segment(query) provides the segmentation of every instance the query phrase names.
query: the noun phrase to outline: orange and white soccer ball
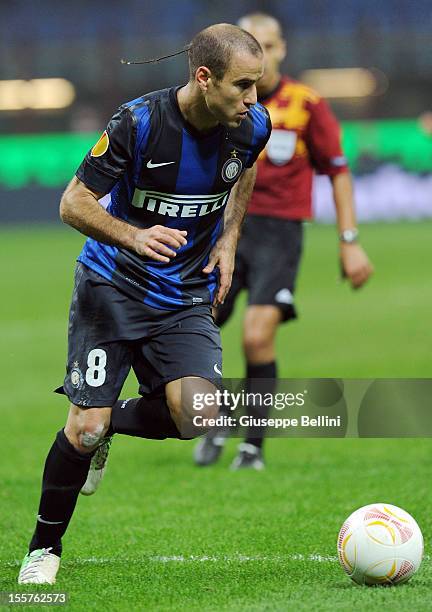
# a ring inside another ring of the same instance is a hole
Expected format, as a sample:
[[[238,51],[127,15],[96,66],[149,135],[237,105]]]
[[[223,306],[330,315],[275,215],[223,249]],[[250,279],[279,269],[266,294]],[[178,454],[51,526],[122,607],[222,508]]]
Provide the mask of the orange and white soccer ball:
[[[388,585],[406,582],[418,569],[421,563],[423,555],[423,537],[420,529],[413,517],[401,508],[385,503],[375,503],[360,508],[350,515],[343,524],[339,533],[337,544],[339,561],[342,567],[352,580],[361,585]]]

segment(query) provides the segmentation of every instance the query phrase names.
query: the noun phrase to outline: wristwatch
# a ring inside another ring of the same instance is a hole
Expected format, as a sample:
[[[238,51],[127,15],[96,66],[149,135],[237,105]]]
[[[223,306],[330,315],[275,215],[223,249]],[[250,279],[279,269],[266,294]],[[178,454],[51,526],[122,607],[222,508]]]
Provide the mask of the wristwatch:
[[[349,244],[356,243],[359,235],[359,231],[355,228],[351,228],[353,229],[347,229],[340,233],[339,237],[340,241]]]

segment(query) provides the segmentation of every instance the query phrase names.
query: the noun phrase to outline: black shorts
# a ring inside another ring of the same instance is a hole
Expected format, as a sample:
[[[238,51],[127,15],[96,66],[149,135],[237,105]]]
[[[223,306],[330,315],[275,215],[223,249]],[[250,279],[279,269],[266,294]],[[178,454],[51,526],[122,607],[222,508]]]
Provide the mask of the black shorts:
[[[76,269],[74,290],[71,303],[69,323],[67,371],[63,386],[56,391],[66,393],[72,404],[90,407],[111,407],[117,400],[128,373],[132,367],[139,382],[141,394],[161,391],[166,383],[187,376],[199,376],[219,383],[222,369],[222,355],[219,330],[214,322],[210,305],[197,305],[174,311],[168,311],[155,309],[125,295],[97,273],[78,262]]]
[[[217,321],[220,326],[229,318],[238,294],[243,288],[248,290],[248,305],[274,305],[281,309],[282,321],[298,318],[294,302],[295,284],[302,252],[303,236],[303,222],[255,215],[249,215],[244,224],[236,255],[235,266],[231,288],[224,304],[218,308]]]

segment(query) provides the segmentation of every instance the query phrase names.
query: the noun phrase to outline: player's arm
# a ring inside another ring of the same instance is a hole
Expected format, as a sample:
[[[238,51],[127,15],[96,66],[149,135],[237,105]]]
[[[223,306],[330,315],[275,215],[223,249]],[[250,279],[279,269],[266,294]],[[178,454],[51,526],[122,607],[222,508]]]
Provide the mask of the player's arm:
[[[233,271],[234,269],[235,253],[240,234],[241,227],[245,217],[248,203],[252,193],[256,177],[256,163],[252,167],[245,170],[231,191],[224,215],[224,230],[222,234],[211,251],[208,263],[202,271],[207,274],[213,271],[216,266],[219,268],[219,287],[214,302],[215,306],[223,303],[231,285]]]
[[[247,206],[252,194],[256,179],[257,169],[256,162],[252,167],[245,170],[238,181],[234,186],[231,192],[224,214],[224,230],[221,237],[235,242],[235,248],[239,239],[241,227],[247,212]]]
[[[311,116],[308,128],[308,147],[314,166],[318,172],[329,176],[332,184],[338,230],[340,238],[340,256],[343,276],[348,278],[353,288],[360,288],[368,279],[373,272],[373,268],[366,254],[355,237],[357,227],[351,175],[345,159],[342,152],[340,140],[340,129],[336,119],[325,101],[321,99],[310,106]],[[355,239],[350,242],[346,241],[353,237]]]
[[[340,256],[343,275],[349,279],[353,288],[360,288],[368,279],[373,272],[373,268],[364,250],[356,240],[348,242],[342,238],[351,230],[357,227],[355,211],[352,181],[350,171],[345,171],[337,174],[331,177],[332,187],[336,213],[338,232],[340,237]]]
[[[60,216],[63,222],[73,227],[82,233],[106,244],[113,245],[131,250],[142,256],[146,256],[158,261],[167,262],[177,254],[174,250],[186,243],[186,232],[157,225],[147,229],[140,229],[111,215],[97,202],[104,194],[92,190],[76,177],[74,177],[63,194],[60,205]]]
[[[104,243],[128,249],[140,255],[163,262],[169,262],[176,254],[175,250],[186,243],[185,232],[157,225],[147,229],[140,229],[112,215],[101,206],[98,201],[102,196],[110,192],[127,170],[133,169],[135,157],[137,130],[137,120],[128,107],[121,107],[112,117],[104,133],[94,147],[88,152],[62,197],[60,205],[60,215],[63,221],[84,234]],[[150,129],[150,121],[144,119],[140,125],[140,138],[144,138]]]

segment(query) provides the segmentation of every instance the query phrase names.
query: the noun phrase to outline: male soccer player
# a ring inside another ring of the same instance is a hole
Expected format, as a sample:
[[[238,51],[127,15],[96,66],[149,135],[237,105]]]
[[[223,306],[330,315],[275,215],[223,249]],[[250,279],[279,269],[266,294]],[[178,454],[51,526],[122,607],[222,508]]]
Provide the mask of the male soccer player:
[[[272,134],[265,150],[258,160],[257,179],[237,252],[232,286],[225,303],[218,308],[217,322],[220,326],[229,318],[239,291],[245,287],[248,291],[248,305],[244,319],[243,345],[247,367],[246,374],[248,391],[266,393],[273,392],[277,374],[274,336],[280,323],[297,318],[293,295],[302,249],[303,230],[302,221],[311,217],[311,192],[314,172],[329,175],[332,184],[340,243],[340,255],[343,273],[354,288],[359,288],[366,282],[372,271],[368,258],[358,242],[351,178],[347,164],[341,148],[338,123],[324,100],[315,92],[301,83],[281,74],[280,67],[286,52],[279,21],[268,15],[256,13],[243,17],[239,22],[240,26],[251,33],[261,43],[265,58],[265,72],[257,85],[258,99],[269,111],[273,127]],[[263,469],[264,465],[262,453],[263,431],[249,430],[232,465],[232,469],[245,468]],[[194,455],[197,465],[210,465],[219,458],[227,435],[227,430],[212,430],[198,443]],[[251,416],[266,416],[266,408],[248,407]]]
[[[36,528],[18,578],[19,583],[54,583],[59,566],[62,545],[61,540],[72,516],[80,489],[86,480],[91,459],[110,426],[112,407],[132,366],[139,381],[145,410],[136,415],[136,404],[124,402],[121,407],[123,417],[111,423],[111,431],[134,434],[136,428],[141,436],[153,438],[192,437],[196,432],[191,426],[191,395],[198,389],[214,389],[211,381],[219,378],[222,365],[219,333],[211,314],[212,303],[222,303],[229,288],[239,230],[255,178],[254,162],[268,140],[271,127],[267,111],[257,103],[255,83],[263,74],[263,53],[255,38],[235,25],[217,24],[197,33],[188,48],[190,75],[187,85],[150,93],[122,106],[113,117],[101,138],[87,155],[61,199],[61,219],[89,237],[78,259],[70,315],[67,371],[63,388],[71,403],[67,424],[58,434],[46,460]],[[110,193],[110,203],[106,211],[97,200]]]

